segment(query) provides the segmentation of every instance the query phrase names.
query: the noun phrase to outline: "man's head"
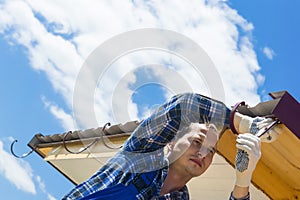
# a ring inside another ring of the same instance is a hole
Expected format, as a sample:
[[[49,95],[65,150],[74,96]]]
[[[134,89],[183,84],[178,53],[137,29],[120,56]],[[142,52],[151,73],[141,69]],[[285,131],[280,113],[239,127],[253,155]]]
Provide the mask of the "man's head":
[[[170,163],[170,169],[174,169],[180,172],[185,173],[189,176],[193,177],[198,176],[205,172],[210,165],[212,161],[213,156],[216,150],[216,146],[218,139],[218,133],[216,129],[213,125],[209,125],[196,123],[191,123],[190,125],[181,129],[178,133],[173,142],[168,145],[169,151],[167,155]]]

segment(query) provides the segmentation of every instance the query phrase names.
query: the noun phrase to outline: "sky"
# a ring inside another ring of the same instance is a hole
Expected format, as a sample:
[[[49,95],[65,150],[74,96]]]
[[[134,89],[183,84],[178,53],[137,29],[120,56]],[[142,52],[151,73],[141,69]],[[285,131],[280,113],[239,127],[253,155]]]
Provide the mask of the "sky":
[[[300,102],[298,55],[300,28],[299,0],[281,1],[259,0],[223,0],[165,1],[84,1],[78,0],[74,1],[0,0],[0,84],[0,198],[16,200],[23,199],[59,199],[73,187],[71,183],[37,155],[33,154],[23,159],[14,158],[10,152],[10,145],[16,138],[15,151],[19,156],[29,151],[27,144],[35,134],[40,133],[45,135],[100,126],[107,122],[118,123],[145,118],[153,109],[176,93],[183,92],[196,92],[215,97],[230,106],[244,99],[250,106],[269,99],[268,92],[286,90]],[[159,38],[152,35],[158,30],[163,30],[167,37]],[[189,51],[192,45],[198,48],[194,51]],[[108,63],[105,69],[101,66],[104,62]],[[204,61],[208,61],[206,68],[202,65]],[[151,49],[144,45],[149,41]]]

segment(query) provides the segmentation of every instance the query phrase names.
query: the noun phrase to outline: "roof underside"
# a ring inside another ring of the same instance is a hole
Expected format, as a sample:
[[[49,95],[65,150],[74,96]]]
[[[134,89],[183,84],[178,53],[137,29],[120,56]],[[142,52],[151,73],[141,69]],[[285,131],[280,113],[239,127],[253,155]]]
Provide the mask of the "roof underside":
[[[58,134],[45,136],[39,134],[34,136],[28,145],[46,161],[50,164],[67,178],[75,184],[79,184],[87,179],[101,167],[107,159],[114,155],[117,151],[116,147],[121,146],[131,133],[138,126],[139,122],[134,121],[124,124],[114,125],[107,128],[103,131],[101,127],[83,132],[78,130],[71,133]],[[280,124],[282,132],[276,141],[270,144],[262,143],[262,156],[254,172],[252,179],[253,184],[250,188],[252,199],[300,199],[300,141],[293,128],[294,134],[291,130],[291,123],[286,116],[285,119],[288,123]],[[230,129],[226,129],[218,144],[218,155],[216,155],[211,166],[205,174],[198,178],[193,179],[188,185],[192,199],[223,199],[228,197],[232,189],[234,182],[234,168],[233,168],[236,152],[235,141],[237,136],[232,133]],[[91,144],[93,144],[85,151],[78,153]],[[107,145],[116,148],[114,149],[108,148]],[[299,120],[300,113],[299,111],[297,118]],[[297,101],[296,107],[300,107]],[[287,105],[279,109],[286,108]],[[276,101],[275,109],[278,102]]]

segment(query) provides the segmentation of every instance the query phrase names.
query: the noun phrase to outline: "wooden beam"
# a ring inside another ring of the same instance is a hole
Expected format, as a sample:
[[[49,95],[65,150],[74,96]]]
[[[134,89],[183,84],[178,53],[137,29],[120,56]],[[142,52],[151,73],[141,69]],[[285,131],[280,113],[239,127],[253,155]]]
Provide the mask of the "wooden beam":
[[[284,128],[284,132],[279,137],[277,143],[268,144],[262,144],[262,158],[258,163],[256,169],[253,174],[252,181],[254,185],[268,195],[272,199],[296,199],[300,198],[299,193],[299,184],[300,176],[298,154],[300,146],[298,138],[290,134],[288,130]],[[229,129],[225,131],[218,144],[218,150],[219,154],[223,156],[233,167],[237,150],[235,144],[236,136]],[[290,146],[286,149],[283,147]],[[296,158],[293,154],[297,154]],[[280,145],[276,146],[278,142]],[[280,150],[285,149],[284,152]]]

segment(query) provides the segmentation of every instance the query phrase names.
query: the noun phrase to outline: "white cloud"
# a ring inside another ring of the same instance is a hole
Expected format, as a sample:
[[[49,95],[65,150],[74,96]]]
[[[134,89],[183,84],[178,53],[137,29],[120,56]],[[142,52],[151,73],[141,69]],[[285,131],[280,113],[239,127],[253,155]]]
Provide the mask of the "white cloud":
[[[35,194],[36,194],[36,191],[34,183],[32,179],[32,170],[30,166],[26,161],[22,160],[18,160],[10,154],[4,150],[3,145],[3,143],[0,139],[0,175],[3,176],[10,182],[19,190],[21,190],[28,193]]]
[[[38,185],[42,192],[46,192],[46,188],[44,182],[42,181],[40,176],[36,176],[36,180],[38,184]]]
[[[180,0],[168,1],[145,1],[141,0],[129,1],[114,0],[110,1],[65,1],[56,0],[50,1],[24,0],[15,0],[13,1],[6,1],[0,9],[0,33],[8,33],[4,36],[27,48],[31,65],[34,69],[45,73],[56,91],[64,98],[69,110],[73,109],[73,94],[77,76],[84,61],[93,50],[108,39],[121,33],[131,30],[150,27],[172,30],[185,35],[200,45],[207,53],[214,63],[221,77],[225,91],[227,105],[232,105],[238,101],[246,99],[248,104],[254,104],[261,100],[256,90],[265,78],[259,73],[260,67],[251,40],[253,25],[241,16],[224,1],[211,1],[197,0],[186,2]],[[101,125],[108,121],[112,121],[113,113],[111,109],[114,90],[122,78],[132,70],[136,64],[140,66],[151,63],[157,63],[163,60],[175,60],[171,58],[164,58],[147,55],[142,57],[133,59],[125,58],[107,75],[100,80],[106,83],[104,87],[97,88],[95,92],[94,109],[97,116],[97,122]],[[118,106],[115,108],[122,108],[121,101],[127,103],[127,111],[129,116],[133,119],[137,116],[137,105],[131,101],[130,96],[133,92],[128,86],[136,80],[132,74],[118,86],[123,90],[115,96]],[[176,72],[186,78],[195,92],[205,93],[208,88],[190,69],[177,65]],[[67,113],[60,106],[52,103],[48,105],[52,114],[62,121],[63,126],[67,129],[73,128],[72,113]],[[165,80],[163,74],[158,70],[154,72],[163,84],[170,85],[176,80],[171,79]],[[86,127],[96,126],[84,112],[83,116]],[[84,109],[88,102],[83,94],[79,105]],[[104,56],[97,59],[106,59]],[[92,82],[97,80],[86,80]],[[170,92],[164,95],[169,96]],[[127,114],[121,113],[122,116]]]
[[[272,60],[276,54],[275,54],[274,50],[269,47],[264,47],[263,50],[264,55],[270,60]]]
[[[40,176],[37,176],[35,177],[39,187],[44,194],[46,195],[49,200],[56,200],[56,198],[54,198],[51,194],[50,195],[46,189],[44,182],[42,181]]]
[[[31,167],[29,163],[28,163],[22,159],[18,159],[11,155],[10,153],[6,152],[2,145],[5,143],[10,143],[16,140],[12,137],[10,136],[8,137],[2,139],[4,140],[0,140],[0,176],[3,176],[10,182],[18,189],[22,191],[36,195],[37,193],[36,187],[35,183],[37,183],[37,187],[46,195],[49,200],[53,200],[57,199],[53,197],[46,189],[46,187],[40,176],[36,175],[34,175]]]
[[[51,194],[47,194],[47,198],[50,200],[56,200],[56,198],[54,198]]]
[[[44,103],[44,104],[57,119],[60,120],[62,126],[67,130],[76,130],[76,128],[73,121],[73,117],[69,114],[65,112],[62,108],[59,107],[54,103],[47,100],[46,97],[42,96],[42,100]]]

